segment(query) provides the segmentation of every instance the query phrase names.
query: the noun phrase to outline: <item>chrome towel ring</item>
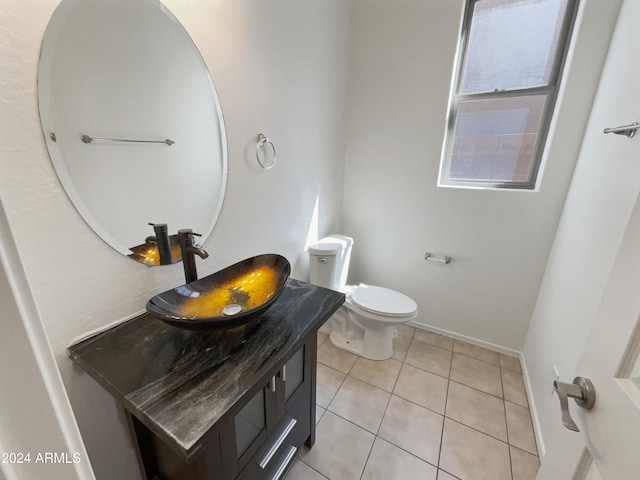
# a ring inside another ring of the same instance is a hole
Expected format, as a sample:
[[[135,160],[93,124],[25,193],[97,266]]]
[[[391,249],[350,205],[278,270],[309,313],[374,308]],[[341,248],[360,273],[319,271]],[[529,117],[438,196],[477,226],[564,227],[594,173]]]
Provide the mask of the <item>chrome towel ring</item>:
[[[272,141],[267,137],[261,133],[258,136],[258,141],[256,149],[256,156],[257,160],[261,167],[267,170],[271,168],[276,164],[277,154],[276,149]],[[269,144],[273,152],[273,159],[271,163],[267,164],[261,160],[261,152],[266,144]]]

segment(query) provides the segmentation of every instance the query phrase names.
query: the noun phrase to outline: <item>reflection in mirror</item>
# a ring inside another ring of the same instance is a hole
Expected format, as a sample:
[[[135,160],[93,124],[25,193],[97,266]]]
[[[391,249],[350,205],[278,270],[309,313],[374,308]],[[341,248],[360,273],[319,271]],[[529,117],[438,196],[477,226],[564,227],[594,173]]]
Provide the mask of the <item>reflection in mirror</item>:
[[[106,242],[121,253],[149,265],[160,264],[149,222],[167,223],[170,233],[183,228],[191,228],[209,237],[221,210],[226,185],[227,167],[226,139],[220,104],[207,68],[192,40],[176,18],[158,0],[62,0],[51,19],[44,37],[38,73],[38,96],[42,127],[48,150],[56,172],[70,199],[89,226]]]

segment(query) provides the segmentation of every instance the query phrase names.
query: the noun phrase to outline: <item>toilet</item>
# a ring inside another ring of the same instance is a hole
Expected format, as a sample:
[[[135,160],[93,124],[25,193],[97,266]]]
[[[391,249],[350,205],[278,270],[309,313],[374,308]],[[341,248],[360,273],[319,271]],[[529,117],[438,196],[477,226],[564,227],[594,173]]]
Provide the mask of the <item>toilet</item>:
[[[345,293],[346,298],[345,302],[326,324],[330,330],[329,337],[333,345],[372,360],[382,360],[390,358],[393,354],[393,337],[396,326],[406,323],[416,318],[418,313],[417,304],[408,296],[390,289],[379,286],[364,284],[353,286],[346,285],[353,239],[342,235],[331,235],[308,247],[310,266],[310,283]]]

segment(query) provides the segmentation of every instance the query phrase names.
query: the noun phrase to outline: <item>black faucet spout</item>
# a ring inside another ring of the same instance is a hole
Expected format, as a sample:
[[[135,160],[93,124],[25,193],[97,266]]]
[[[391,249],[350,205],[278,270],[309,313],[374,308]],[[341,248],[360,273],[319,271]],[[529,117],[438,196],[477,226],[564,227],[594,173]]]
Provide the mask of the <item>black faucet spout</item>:
[[[182,256],[182,260],[185,276],[186,283],[192,282],[198,279],[197,270],[195,260],[195,255],[197,255],[203,259],[207,258],[209,255],[201,246],[194,243],[194,236],[201,236],[201,234],[195,233],[190,229],[182,229],[178,231],[178,238]]]
[[[147,240],[154,238],[158,251],[160,265],[169,265],[173,263],[172,260],[171,248],[168,233],[168,229],[167,224],[159,224],[149,223],[150,226],[154,227],[155,237],[148,237]]]

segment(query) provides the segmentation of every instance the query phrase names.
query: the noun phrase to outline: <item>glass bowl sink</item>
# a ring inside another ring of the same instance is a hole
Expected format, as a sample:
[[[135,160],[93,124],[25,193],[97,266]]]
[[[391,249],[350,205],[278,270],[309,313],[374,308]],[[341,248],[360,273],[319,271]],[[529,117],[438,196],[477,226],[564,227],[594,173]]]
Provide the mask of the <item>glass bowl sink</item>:
[[[265,254],[249,258],[210,275],[151,297],[146,306],[147,312],[159,319],[177,327],[193,329],[238,326],[257,318],[268,309],[281,293],[292,270],[287,259],[277,254]]]

